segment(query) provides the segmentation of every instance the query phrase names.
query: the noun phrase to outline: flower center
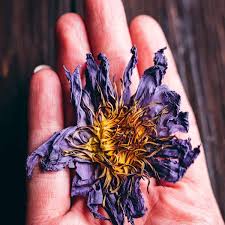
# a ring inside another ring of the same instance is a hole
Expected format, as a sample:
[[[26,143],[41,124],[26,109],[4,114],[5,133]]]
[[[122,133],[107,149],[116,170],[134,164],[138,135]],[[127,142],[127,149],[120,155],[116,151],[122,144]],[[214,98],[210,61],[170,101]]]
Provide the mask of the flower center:
[[[136,104],[133,104],[133,106],[127,107],[117,102],[115,106],[113,106],[109,103],[99,108],[94,118],[93,126],[81,128],[90,130],[91,136],[85,145],[79,145],[77,149],[70,151],[65,151],[66,155],[71,155],[92,161],[100,166],[99,178],[104,180],[104,188],[108,189],[111,193],[117,192],[126,177],[134,175],[143,176],[148,178],[145,172],[146,164],[152,170],[154,171],[148,160],[149,158],[162,149],[162,145],[158,144],[156,139],[153,137],[157,136],[156,125],[157,117],[152,119],[145,119],[146,111],[149,107],[141,108]]]

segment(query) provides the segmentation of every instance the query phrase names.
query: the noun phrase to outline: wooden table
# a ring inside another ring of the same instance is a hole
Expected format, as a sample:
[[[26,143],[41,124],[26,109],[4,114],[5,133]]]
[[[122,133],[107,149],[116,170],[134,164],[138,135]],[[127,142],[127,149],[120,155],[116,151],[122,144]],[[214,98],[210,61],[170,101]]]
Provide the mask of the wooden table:
[[[180,75],[196,115],[206,153],[209,172],[214,191],[223,215],[225,214],[225,182],[224,178],[225,168],[225,69],[225,0],[156,0],[123,0],[128,20],[139,14],[149,14],[158,20],[166,34],[176,60]],[[83,14],[83,1],[66,0],[62,1],[50,0],[31,1],[27,0],[0,0],[0,7],[0,130],[1,140],[0,145],[1,175],[1,195],[3,199],[1,203],[5,210],[2,220],[7,218],[7,224],[23,224],[25,207],[25,173],[24,168],[26,152],[27,130],[27,106],[28,84],[33,68],[39,64],[48,64],[55,66],[55,54],[54,25],[57,18],[65,12],[74,11]]]

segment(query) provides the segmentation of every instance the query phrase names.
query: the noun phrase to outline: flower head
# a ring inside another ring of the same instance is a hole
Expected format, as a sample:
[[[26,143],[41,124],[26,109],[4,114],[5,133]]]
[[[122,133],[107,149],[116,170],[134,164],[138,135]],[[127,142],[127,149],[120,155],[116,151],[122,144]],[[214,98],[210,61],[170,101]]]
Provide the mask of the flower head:
[[[72,75],[65,69],[71,88],[71,102],[74,108],[75,125],[55,133],[51,138],[33,152],[27,159],[27,173],[29,178],[39,158],[41,158],[40,165],[43,170],[52,171],[57,171],[67,167],[75,170],[72,186],[71,196],[87,196],[87,206],[96,218],[103,219],[110,219],[113,224],[123,225],[125,215],[131,224],[134,224],[134,218],[143,216],[146,210],[139,183],[140,179],[153,177],[159,180],[164,180],[170,182],[176,182],[182,177],[199,153],[199,147],[192,149],[190,140],[177,139],[175,132],[188,132],[188,112],[180,112],[180,96],[175,92],[169,90],[167,86],[161,84],[162,79],[166,72],[167,62],[164,53],[165,48],[155,53],[154,65],[145,71],[141,79],[135,94],[131,95],[130,89],[132,72],[137,63],[137,50],[134,46],[131,50],[132,56],[124,73],[121,85],[121,96],[118,96],[114,83],[109,80],[109,63],[105,55],[101,53],[98,57],[100,64],[96,62],[91,54],[87,54],[86,86],[82,88],[78,65]],[[98,207],[104,207],[110,218],[105,217],[98,212]]]

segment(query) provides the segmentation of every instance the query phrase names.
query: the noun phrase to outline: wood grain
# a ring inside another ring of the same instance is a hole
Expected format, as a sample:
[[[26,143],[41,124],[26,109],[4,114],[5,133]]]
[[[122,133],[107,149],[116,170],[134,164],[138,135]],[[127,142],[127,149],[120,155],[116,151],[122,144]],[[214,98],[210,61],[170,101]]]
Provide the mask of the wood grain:
[[[175,57],[180,75],[196,115],[206,153],[210,176],[214,191],[223,215],[225,215],[225,184],[224,180],[225,164],[225,74],[225,1],[221,0],[172,0],[168,1],[160,0],[156,1],[150,0],[123,0],[129,22],[135,15],[146,14],[153,16],[161,25],[166,35]],[[70,11],[75,11],[83,14],[83,1],[66,0],[62,1],[48,0],[31,1],[27,0],[0,0],[0,7],[0,123],[1,127],[0,131],[1,143],[0,151],[1,155],[1,192],[3,196],[4,215],[2,221],[6,220],[8,224],[24,224],[25,206],[25,173],[24,168],[26,152],[27,128],[27,101],[29,81],[33,68],[39,64],[49,64],[54,67],[55,63],[55,53],[54,25],[57,18],[64,13]]]

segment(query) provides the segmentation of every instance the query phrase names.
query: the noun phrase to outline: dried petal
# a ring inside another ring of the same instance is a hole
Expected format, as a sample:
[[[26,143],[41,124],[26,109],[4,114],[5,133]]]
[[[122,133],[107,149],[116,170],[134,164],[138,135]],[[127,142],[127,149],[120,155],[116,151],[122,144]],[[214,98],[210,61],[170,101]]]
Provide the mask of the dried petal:
[[[73,140],[73,143],[78,143],[80,144],[85,143],[89,140],[86,138],[90,135],[88,133],[84,131],[80,133],[76,133],[77,127],[69,127],[61,131],[54,133],[52,137],[51,137],[31,154],[27,159],[27,173],[28,177],[31,177],[34,166],[38,163],[38,159],[41,158],[41,163],[40,161],[41,167],[42,169],[48,171],[57,171],[62,169],[66,167],[67,166],[70,168],[74,168],[74,161],[84,161],[84,160],[77,158],[76,158],[69,156],[65,156],[62,151],[67,150],[72,148],[69,144],[71,139]],[[76,135],[73,134],[75,133]]]
[[[157,125],[158,137],[168,136],[175,133],[176,132],[187,132],[188,130],[189,125],[188,120],[188,113],[186,112],[179,112],[180,106],[180,97],[176,92],[172,91],[170,91],[166,85],[162,85],[157,87],[156,88],[153,95],[151,96],[150,101],[152,103],[149,107],[148,113],[146,117],[150,119],[151,119],[158,116],[159,117]]]
[[[77,66],[77,68],[75,70],[72,74],[64,67],[66,76],[70,84],[71,98],[71,102],[73,106],[75,113],[75,125],[85,125],[86,123],[86,116],[83,110],[80,106],[82,95],[82,86],[80,77],[79,66]]]
[[[115,195],[116,194],[108,194],[106,198],[106,204],[105,209],[109,216],[113,225],[123,225],[124,223],[124,215],[123,211],[121,207],[118,207],[117,199]]]
[[[97,79],[99,87],[100,87],[105,100],[114,103],[115,97],[114,89],[113,88],[112,84],[110,80],[109,73],[109,63],[107,57],[102,53],[101,52],[98,56],[98,58],[100,61],[99,71],[98,74]]]
[[[155,53],[154,64],[154,66],[153,66],[148,69],[144,71],[144,74],[141,79],[139,83],[135,97],[135,100],[139,102],[140,106],[142,106],[146,105],[150,103],[150,99],[155,90],[156,87],[160,85],[163,77],[166,72],[167,66],[167,61],[164,55],[164,52],[165,48],[161,49]]]
[[[103,195],[101,185],[100,183],[95,183],[92,187],[92,188],[88,195],[87,205],[89,209],[93,214],[96,218],[104,220],[110,220],[98,212],[99,207],[102,205],[103,199]]]
[[[124,105],[128,105],[130,101],[131,93],[130,89],[131,81],[131,77],[134,69],[137,63],[138,58],[137,55],[137,48],[133,46],[131,50],[132,56],[125,70],[123,77],[123,92],[122,97],[124,104]]]
[[[171,145],[171,147],[166,148],[158,152],[155,156],[150,158],[149,160],[152,166],[153,166],[159,177],[159,178],[169,182],[176,182],[183,177],[184,174],[189,166],[194,162],[195,158],[199,155],[200,151],[199,147],[196,148],[192,150],[192,146],[191,145],[190,140],[173,139],[168,143],[167,144],[167,145]],[[152,175],[152,171],[149,173]],[[156,174],[154,176],[157,178]]]
[[[95,110],[95,112],[100,104],[100,97],[97,88],[97,75],[99,68],[92,55],[90,53],[86,55],[86,62],[87,68],[85,72],[86,78],[86,82],[85,91],[89,93],[91,100]]]
[[[167,120],[166,126],[168,127],[169,131],[168,130],[169,135],[173,134],[177,132],[188,132],[189,125],[188,116],[188,112],[179,112],[179,114],[175,117],[172,118]]]
[[[90,95],[95,111],[97,111],[98,107],[104,102],[102,101],[108,101],[114,104],[115,102],[115,95],[113,87],[109,77],[109,65],[108,60],[104,54],[102,53],[101,53],[97,56],[100,61],[100,65],[97,64],[91,54],[87,54],[87,60],[86,81],[86,85],[85,89]]]
[[[134,181],[132,181],[132,187],[131,191],[127,197],[125,198],[123,202],[124,210],[129,222],[132,224],[134,224],[134,220],[132,219],[142,217],[145,213],[146,209],[144,205],[144,199],[141,193],[140,186],[140,177],[133,177]],[[124,189],[124,193],[121,191],[125,197],[128,189],[129,191],[129,186],[125,188]]]
[[[94,111],[94,107],[92,103],[90,94],[85,90],[82,91],[82,96],[80,105],[84,112],[85,112],[86,116],[85,118],[87,126],[88,125],[92,125],[93,123]]]

